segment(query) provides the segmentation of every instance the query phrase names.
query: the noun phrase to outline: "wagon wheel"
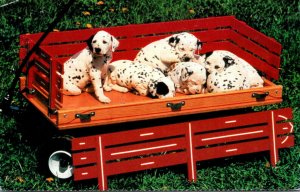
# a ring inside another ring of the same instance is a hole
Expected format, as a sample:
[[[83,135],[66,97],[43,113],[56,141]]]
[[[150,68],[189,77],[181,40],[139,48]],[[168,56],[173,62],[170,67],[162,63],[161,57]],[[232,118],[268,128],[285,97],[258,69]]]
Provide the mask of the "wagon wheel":
[[[72,137],[68,136],[61,136],[57,137],[53,137],[50,141],[47,142],[41,147],[40,154],[39,162],[41,171],[46,175],[49,176],[53,176],[59,179],[68,179],[72,178],[73,174],[72,156],[71,153],[71,141]]]

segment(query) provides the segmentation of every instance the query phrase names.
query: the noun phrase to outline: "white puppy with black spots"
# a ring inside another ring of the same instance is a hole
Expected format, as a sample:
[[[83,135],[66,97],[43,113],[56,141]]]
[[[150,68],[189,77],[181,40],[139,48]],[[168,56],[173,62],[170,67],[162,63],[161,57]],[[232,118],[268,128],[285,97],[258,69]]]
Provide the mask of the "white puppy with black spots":
[[[133,61],[127,60],[117,60],[119,61],[112,62],[109,66],[109,70],[106,82],[105,90],[109,91],[108,87],[114,90],[121,92],[127,92],[130,90],[136,91],[140,95],[145,96],[149,95],[153,97],[164,98],[170,98],[175,96],[175,88],[174,84],[170,78],[165,76],[160,70],[150,67],[150,66],[138,63],[134,63]]]
[[[112,53],[115,51],[119,44],[119,41],[115,37],[108,33],[104,31],[100,31],[93,35],[87,40],[88,46],[73,56],[68,60],[64,64],[64,74],[62,75],[63,81],[63,93],[66,95],[78,95],[87,90],[87,85],[91,83],[93,87],[92,91],[94,91],[97,98],[100,102],[107,103],[111,101],[108,97],[104,95],[103,88],[103,81],[106,77],[108,65],[112,59]]]
[[[176,92],[187,94],[195,94],[204,93],[205,86],[207,77],[206,76],[206,70],[203,66],[198,64],[199,63],[191,62],[181,62],[177,64],[175,64],[175,66],[168,74],[172,80],[175,84],[176,90]]]
[[[146,64],[155,68],[159,69],[166,74],[172,65],[179,62],[185,62],[190,61],[194,58],[194,54],[197,49],[200,49],[202,44],[199,39],[190,33],[184,32],[183,33],[179,33],[153,42],[141,49],[134,60],[134,62]]]
[[[207,53],[204,55],[205,59],[205,67],[208,73],[207,84],[207,92],[221,92],[246,89],[258,87],[263,87],[263,80],[255,69],[248,63],[244,60],[232,53],[227,51],[222,50],[218,50],[213,52]]]

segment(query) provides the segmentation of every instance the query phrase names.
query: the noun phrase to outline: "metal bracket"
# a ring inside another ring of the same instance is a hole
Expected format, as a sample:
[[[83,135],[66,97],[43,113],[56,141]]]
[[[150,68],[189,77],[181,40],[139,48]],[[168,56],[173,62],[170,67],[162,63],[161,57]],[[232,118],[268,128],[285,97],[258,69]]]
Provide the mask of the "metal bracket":
[[[167,103],[167,107],[169,107],[173,110],[171,111],[180,111],[182,106],[186,105],[185,104],[185,103],[186,102],[182,101],[178,103]]]
[[[252,96],[253,97],[257,99],[257,100],[261,100],[265,98],[265,97],[269,95],[269,92],[264,92],[266,93],[253,93]]]
[[[80,118],[80,120],[85,122],[90,121],[92,116],[95,116],[95,112],[92,112],[88,114],[75,114],[75,118]]]

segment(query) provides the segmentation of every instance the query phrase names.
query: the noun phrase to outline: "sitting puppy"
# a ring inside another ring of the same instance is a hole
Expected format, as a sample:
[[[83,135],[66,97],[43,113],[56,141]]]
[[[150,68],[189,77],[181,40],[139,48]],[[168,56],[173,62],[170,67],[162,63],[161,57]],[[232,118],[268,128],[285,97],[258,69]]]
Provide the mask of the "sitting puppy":
[[[95,94],[99,101],[105,103],[109,103],[110,99],[104,95],[102,82],[105,78],[107,71],[107,67],[110,62],[112,58],[112,54],[119,45],[119,41],[114,37],[108,33],[104,31],[99,31],[94,35],[89,38],[87,42],[88,46],[73,56],[68,60],[64,64],[64,74],[62,75],[63,81],[63,90],[62,90],[65,95],[77,95],[81,94],[81,92],[86,90],[86,86],[90,83],[92,83]]]
[[[175,96],[175,88],[174,84],[170,78],[165,76],[160,70],[151,67],[146,65],[141,64],[128,60],[117,60],[119,61],[112,62],[109,66],[109,71],[106,82],[105,90],[109,91],[112,89],[121,92],[127,92],[130,90],[135,90],[139,94],[143,96],[147,96],[149,94],[154,97],[156,96],[159,98],[169,98]]]
[[[264,87],[263,86],[264,81],[263,80],[258,73],[255,68],[254,68],[247,62],[241,58],[232,53],[228,51],[222,50],[216,50],[216,51],[208,53],[207,53],[203,56],[205,61],[205,69],[206,67],[208,73],[217,72],[221,73],[220,72],[224,71],[227,67],[231,65],[236,64],[240,66],[240,69],[239,69],[246,78],[247,83],[248,83],[250,88],[260,87]]]
[[[193,35],[184,31],[183,33],[176,34],[157,41],[152,42],[140,50],[135,59],[134,62],[146,64],[155,68],[159,69],[166,74],[167,74],[169,67],[174,64],[182,61],[186,62],[192,60],[194,56],[194,52],[198,49],[200,49],[202,44],[199,39],[198,39]]]
[[[206,82],[206,72],[205,68],[197,63],[193,62],[181,62],[177,64],[175,64],[175,66],[168,74],[172,80],[175,84],[176,90],[176,92],[187,94],[196,94],[203,93],[204,91],[204,86]]]

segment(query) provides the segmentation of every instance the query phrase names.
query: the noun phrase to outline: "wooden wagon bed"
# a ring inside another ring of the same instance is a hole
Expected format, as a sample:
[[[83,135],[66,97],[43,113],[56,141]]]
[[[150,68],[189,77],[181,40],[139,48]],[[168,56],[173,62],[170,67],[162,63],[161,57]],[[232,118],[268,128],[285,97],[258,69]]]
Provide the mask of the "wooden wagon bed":
[[[59,129],[71,129],[149,119],[153,119],[223,110],[242,108],[278,103],[282,101],[282,86],[272,83],[271,79],[278,79],[280,63],[281,45],[273,39],[259,32],[232,16],[215,17],[200,19],[120,26],[103,28],[56,32],[50,33],[33,55],[24,70],[25,75],[21,78],[20,90],[26,90],[23,95],[36,107]],[[265,84],[263,88],[259,88],[222,93],[190,95],[176,94],[176,98],[164,99],[155,99],[136,95],[132,93],[106,92],[105,94],[113,101],[109,104],[101,104],[92,94],[84,93],[79,96],[66,96],[61,94],[59,90],[62,85],[62,80],[56,73],[63,73],[63,63],[72,55],[83,49],[86,45],[84,41],[99,30],[104,30],[112,34],[120,41],[120,45],[113,56],[113,60],[126,59],[133,59],[140,48],[155,40],[169,36],[174,33],[186,31],[196,35],[203,43],[203,48],[200,53],[221,49],[231,51],[247,61],[264,75]],[[20,59],[22,60],[43,33],[20,35]]]

